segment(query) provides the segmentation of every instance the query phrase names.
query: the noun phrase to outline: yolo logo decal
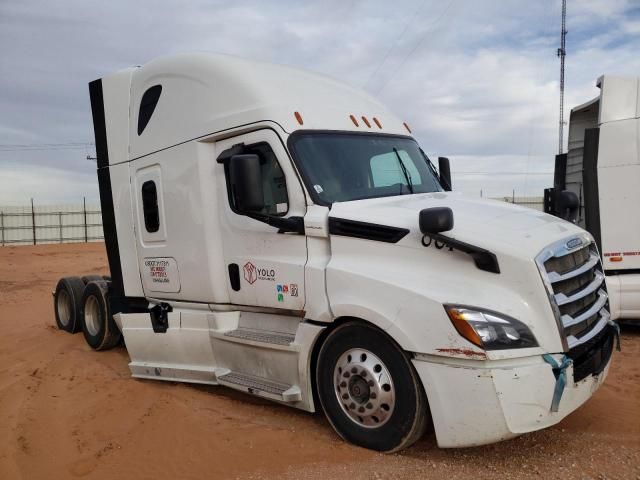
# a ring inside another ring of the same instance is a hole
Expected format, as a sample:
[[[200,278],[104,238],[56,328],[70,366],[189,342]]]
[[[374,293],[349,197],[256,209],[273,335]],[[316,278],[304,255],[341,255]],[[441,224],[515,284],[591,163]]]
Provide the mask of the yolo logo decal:
[[[244,273],[244,279],[250,284],[254,284],[257,279],[257,270],[255,266],[250,262],[248,262],[244,265],[243,269]]]
[[[257,267],[251,262],[247,262],[243,268],[244,277],[246,281],[250,284],[254,284],[258,280],[275,281],[275,277],[276,273],[274,269],[265,268],[261,267]]]

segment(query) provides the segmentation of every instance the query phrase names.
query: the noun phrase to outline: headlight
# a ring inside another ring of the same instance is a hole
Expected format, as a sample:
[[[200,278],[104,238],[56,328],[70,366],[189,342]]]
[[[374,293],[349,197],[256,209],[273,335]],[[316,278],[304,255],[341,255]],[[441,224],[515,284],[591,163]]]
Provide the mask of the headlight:
[[[534,336],[526,325],[515,319],[495,312],[457,305],[444,305],[445,309],[449,317],[459,334],[472,343],[486,350],[499,350],[504,349],[538,347],[538,344]]]

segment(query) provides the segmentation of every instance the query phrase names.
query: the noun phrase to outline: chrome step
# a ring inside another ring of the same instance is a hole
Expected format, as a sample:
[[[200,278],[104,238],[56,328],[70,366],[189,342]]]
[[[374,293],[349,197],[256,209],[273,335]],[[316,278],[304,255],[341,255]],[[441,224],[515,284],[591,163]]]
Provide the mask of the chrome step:
[[[238,328],[238,329],[230,331],[224,333],[224,336],[243,340],[247,340],[255,342],[287,346],[291,344],[295,339],[295,335],[281,332],[275,332],[244,328]]]
[[[222,375],[218,375],[217,380],[220,385],[224,385],[232,388],[242,390],[252,394],[279,401],[288,402],[294,402],[301,401],[301,391],[299,387],[272,381],[264,378],[231,371]]]

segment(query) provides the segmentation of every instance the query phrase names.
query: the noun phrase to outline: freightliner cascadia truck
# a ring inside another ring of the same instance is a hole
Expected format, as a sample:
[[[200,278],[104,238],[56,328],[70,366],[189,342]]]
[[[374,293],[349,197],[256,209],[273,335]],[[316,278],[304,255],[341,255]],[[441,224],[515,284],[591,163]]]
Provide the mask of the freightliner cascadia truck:
[[[613,319],[620,318],[627,322],[640,319],[640,218],[633,209],[640,204],[640,104],[640,79],[603,74],[595,84],[601,89],[598,96],[570,111],[568,153],[556,156],[554,180],[554,187],[545,191],[545,211],[558,215],[563,213],[555,201],[560,192],[571,192],[575,198],[574,216],[577,224],[590,232],[602,254],[611,308],[610,312]]]
[[[275,65],[210,54],[187,54],[167,57],[93,81],[89,85],[96,143],[99,186],[110,278],[62,278],[53,297],[58,327],[69,332],[82,331],[90,347],[103,351],[125,341],[133,377],[226,386],[310,412],[323,411],[340,437],[363,447],[391,453],[414,443],[431,424],[440,447],[484,445],[555,424],[588,400],[607,375],[617,328],[610,318],[601,263],[593,236],[575,225],[547,214],[499,202],[471,199],[452,191],[447,159],[441,158],[437,169],[412,136],[409,126],[364,92],[319,75]]]

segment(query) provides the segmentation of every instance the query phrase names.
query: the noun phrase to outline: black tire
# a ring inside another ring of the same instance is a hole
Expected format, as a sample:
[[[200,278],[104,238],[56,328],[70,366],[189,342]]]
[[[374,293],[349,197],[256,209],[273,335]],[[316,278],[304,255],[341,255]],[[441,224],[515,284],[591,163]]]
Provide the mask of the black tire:
[[[82,330],[82,298],[85,285],[83,281],[78,277],[66,277],[59,280],[56,287],[54,295],[54,310],[56,323],[59,329],[72,333],[76,333]]]
[[[102,281],[104,280],[103,276],[99,275],[97,275],[91,274],[93,275],[88,275],[81,277],[81,278],[85,285],[93,281]]]
[[[362,447],[383,452],[394,452],[410,446],[424,434],[430,417],[426,397],[420,381],[406,353],[387,335],[373,326],[358,322],[350,322],[338,327],[328,335],[319,352],[316,375],[318,394],[324,411],[334,429],[344,439]],[[387,403],[379,404],[385,395],[394,395],[391,408]],[[355,391],[360,395],[364,384],[365,396],[358,396],[355,402],[351,395]],[[382,374],[372,374],[370,368],[371,363],[376,373],[381,366]],[[359,359],[351,359],[350,352],[358,352]],[[343,373],[341,365],[350,365]],[[386,375],[391,381],[381,380]],[[374,385],[372,378],[379,381]],[[387,417],[379,419],[380,414]],[[365,379],[365,384],[359,383]],[[377,387],[386,387],[381,390]]]
[[[82,327],[85,339],[89,346],[95,350],[106,350],[118,345],[121,339],[121,333],[112,317],[109,306],[109,288],[107,283],[101,280],[89,282],[85,288],[82,303],[83,306]]]

